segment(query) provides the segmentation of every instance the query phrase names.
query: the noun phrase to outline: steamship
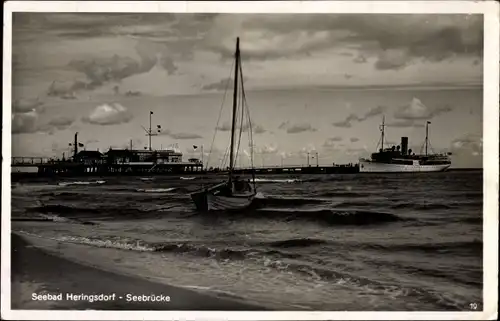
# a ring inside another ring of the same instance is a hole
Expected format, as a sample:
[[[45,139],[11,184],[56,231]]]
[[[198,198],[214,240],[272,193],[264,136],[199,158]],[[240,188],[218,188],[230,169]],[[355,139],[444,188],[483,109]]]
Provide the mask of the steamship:
[[[389,148],[384,148],[385,118],[384,118],[381,127],[381,147],[378,152],[372,154],[370,159],[361,158],[359,161],[359,172],[370,172],[374,173],[381,172],[437,172],[444,171],[451,166],[451,161],[449,157],[452,153],[442,154],[428,153],[429,144],[428,131],[430,122],[426,121],[425,154],[416,154],[410,149],[408,149],[408,137],[401,137],[401,144],[398,146],[393,146]]]

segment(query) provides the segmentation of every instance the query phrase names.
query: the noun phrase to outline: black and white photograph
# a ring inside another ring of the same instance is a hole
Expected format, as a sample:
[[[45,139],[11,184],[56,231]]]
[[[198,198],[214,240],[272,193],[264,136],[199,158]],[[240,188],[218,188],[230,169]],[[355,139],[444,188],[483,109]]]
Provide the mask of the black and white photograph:
[[[213,9],[239,5],[235,2],[183,5],[178,9],[147,12],[139,3],[98,10],[98,3],[76,10],[46,7],[41,0],[30,9],[9,11],[9,74],[3,109],[2,277],[10,286],[2,289],[2,310],[24,311],[24,318],[41,318],[38,311],[143,311],[135,316],[145,319],[150,311],[232,311],[259,312],[262,319],[276,311],[289,311],[287,319],[307,320],[306,311],[361,312],[454,312],[454,318],[492,319],[497,317],[498,253],[495,245],[498,241],[498,68],[498,38],[498,29],[491,34],[486,27],[489,7],[498,24],[498,4],[464,2],[471,12],[457,6],[426,13],[409,3],[406,12],[381,11],[384,5],[375,1],[346,13],[325,1],[325,10],[299,2],[249,2],[235,11]],[[487,53],[488,34],[495,36],[496,51]]]

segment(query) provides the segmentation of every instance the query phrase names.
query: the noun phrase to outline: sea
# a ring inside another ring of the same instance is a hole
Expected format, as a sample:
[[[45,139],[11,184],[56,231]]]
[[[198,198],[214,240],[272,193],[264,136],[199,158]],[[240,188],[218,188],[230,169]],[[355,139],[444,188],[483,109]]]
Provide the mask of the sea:
[[[279,310],[380,311],[468,311],[473,303],[481,311],[483,304],[482,232],[483,212],[482,170],[435,173],[316,175],[287,176],[283,175],[257,176],[256,183],[258,194],[251,208],[243,212],[198,213],[195,209],[188,193],[223,180],[223,176],[169,176],[57,178],[49,180],[23,180],[12,183],[12,231],[27,236],[36,244],[69,259],[119,273],[123,273],[218,296],[240,300]]]

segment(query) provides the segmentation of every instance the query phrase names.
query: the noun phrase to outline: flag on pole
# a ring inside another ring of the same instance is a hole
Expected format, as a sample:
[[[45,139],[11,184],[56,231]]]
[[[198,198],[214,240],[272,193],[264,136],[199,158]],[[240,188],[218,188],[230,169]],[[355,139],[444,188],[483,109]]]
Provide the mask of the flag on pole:
[[[195,151],[198,147],[199,146],[193,145],[193,149],[195,149]]]
[[[84,147],[84,144],[80,143],[78,143],[79,148],[80,147]]]
[[[431,124],[431,122],[429,121],[427,121],[427,124]]]
[[[151,110],[150,112],[151,116],[153,113]]]
[[[157,125],[157,128],[160,129],[161,129],[161,125]]]

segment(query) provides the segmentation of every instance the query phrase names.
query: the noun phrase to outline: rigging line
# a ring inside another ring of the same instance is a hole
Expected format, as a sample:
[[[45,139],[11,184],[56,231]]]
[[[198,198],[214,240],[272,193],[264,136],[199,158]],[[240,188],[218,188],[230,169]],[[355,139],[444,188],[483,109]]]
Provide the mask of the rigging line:
[[[231,145],[227,144],[226,149],[224,154],[220,165],[222,169],[223,168],[225,167],[227,166],[225,166],[228,159],[230,146]]]
[[[243,105],[243,100],[242,91],[240,91],[239,95],[238,104],[241,109],[241,111],[240,128],[238,141],[236,153],[235,162],[234,166],[237,162],[236,161],[238,159],[239,151],[243,129],[244,113],[245,109]],[[243,82],[241,79],[241,83]],[[241,72],[241,67],[240,70]]]
[[[253,133],[251,119],[247,101],[246,98],[246,93],[244,88],[243,79],[243,71],[240,63],[240,75],[242,82],[242,87],[241,85],[242,91],[243,101],[246,107],[248,108],[245,108],[247,116],[249,127],[249,134],[251,149],[251,155],[250,160],[251,164],[251,168],[254,168],[254,154],[253,147],[254,149],[253,137]],[[255,185],[254,188],[255,190]]]
[[[231,75],[235,64],[234,60],[230,69],[229,75],[227,79],[228,79],[224,93],[223,98],[218,117],[217,124],[215,130],[210,148],[209,154],[207,158],[207,167],[206,165],[207,169],[210,161],[210,156],[212,155],[212,151],[215,139],[218,129],[219,123],[221,118],[223,107],[225,102],[228,89],[228,88],[230,84]]]

